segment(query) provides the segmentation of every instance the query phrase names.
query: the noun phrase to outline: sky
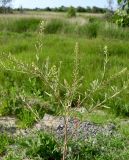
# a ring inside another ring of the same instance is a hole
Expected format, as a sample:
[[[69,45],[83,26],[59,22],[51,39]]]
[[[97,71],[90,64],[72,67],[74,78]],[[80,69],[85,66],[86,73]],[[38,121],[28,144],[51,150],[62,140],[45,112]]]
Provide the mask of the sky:
[[[87,6],[91,6],[106,7],[108,6],[107,0],[13,0],[12,6],[15,8],[17,8],[21,6],[25,8],[36,8],[36,7],[40,8],[44,8],[49,6],[50,7],[58,7],[64,5],[64,6],[68,6],[68,7],[72,5],[73,6],[75,7],[80,6],[86,7]],[[114,0],[114,7],[116,7],[116,0]]]

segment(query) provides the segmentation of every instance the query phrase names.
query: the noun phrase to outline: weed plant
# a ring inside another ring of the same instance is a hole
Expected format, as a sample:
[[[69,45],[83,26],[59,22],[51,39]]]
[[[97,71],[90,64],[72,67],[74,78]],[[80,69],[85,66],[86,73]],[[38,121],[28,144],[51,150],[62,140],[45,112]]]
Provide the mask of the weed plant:
[[[73,106],[73,101],[77,107],[85,106],[89,106],[85,109],[89,112],[93,112],[92,111],[101,107],[102,108],[108,108],[110,107],[106,106],[106,102],[110,101],[121,94],[127,89],[128,89],[128,78],[127,81],[121,81],[122,85],[118,87],[117,84],[112,84],[112,80],[113,82],[120,77],[125,73],[127,73],[127,68],[125,68],[115,74],[110,76],[111,77],[107,77],[107,67],[109,59],[108,58],[108,51],[106,46],[104,49],[104,57],[105,55],[104,61],[103,70],[101,74],[101,77],[97,79],[90,83],[89,87],[84,93],[80,93],[80,88],[82,85],[83,76],[79,76],[79,48],[78,43],[76,43],[75,50],[75,55],[71,83],[66,80],[65,78],[63,84],[60,79],[61,69],[61,62],[58,68],[55,64],[50,66],[50,62],[48,59],[43,62],[41,67],[39,64],[39,55],[41,51],[42,53],[42,35],[44,31],[44,22],[42,22],[40,27],[39,30],[39,38],[35,46],[36,46],[36,62],[26,63],[21,60],[16,59],[15,56],[3,54],[2,55],[1,66],[6,70],[31,75],[35,78],[39,78],[43,84],[44,88],[44,94],[48,98],[49,102],[55,106],[56,106],[58,112],[59,112],[63,111],[64,121],[65,122],[64,141],[62,149],[62,158],[63,160],[67,159],[68,155],[68,139],[67,135],[68,119],[69,115],[70,117],[70,113],[69,109]],[[26,107],[34,116],[35,121],[38,121],[40,118],[39,112],[32,107],[28,102],[27,96],[22,93],[25,93],[23,89],[23,92],[19,93],[19,97]],[[8,63],[6,62],[8,59]],[[108,88],[106,87],[104,86],[108,86]],[[15,105],[15,100],[14,103]]]

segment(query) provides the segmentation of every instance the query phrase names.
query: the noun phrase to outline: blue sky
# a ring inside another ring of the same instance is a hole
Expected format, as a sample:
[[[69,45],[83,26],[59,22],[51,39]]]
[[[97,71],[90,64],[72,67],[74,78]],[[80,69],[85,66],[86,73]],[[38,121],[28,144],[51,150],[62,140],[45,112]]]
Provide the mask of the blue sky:
[[[107,7],[107,0],[14,0],[12,5],[16,8],[22,5],[23,7],[28,8],[36,8],[34,7],[44,8],[49,6],[50,7],[57,7],[62,5],[67,6],[71,6],[71,5],[76,7],[77,6],[85,6],[83,7],[90,6],[106,7]],[[116,3],[114,3],[114,6],[116,6]],[[116,2],[116,0],[113,1]]]

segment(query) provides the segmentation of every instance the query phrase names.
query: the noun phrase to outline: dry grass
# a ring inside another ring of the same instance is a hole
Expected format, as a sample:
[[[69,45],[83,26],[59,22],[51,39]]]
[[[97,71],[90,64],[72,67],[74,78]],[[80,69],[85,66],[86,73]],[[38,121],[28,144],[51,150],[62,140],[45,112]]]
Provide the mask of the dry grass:
[[[37,11],[25,11],[25,12],[21,14],[17,12],[14,12],[14,14],[0,14],[0,19],[13,19],[28,18],[36,18],[45,20],[58,19],[64,20],[64,19],[69,21],[70,22],[75,24],[79,24],[83,25],[83,24],[87,23],[87,22],[90,16],[91,17],[95,17],[102,18],[103,16],[103,14],[99,14],[87,13],[77,13],[77,16],[72,18],[68,18],[67,15],[67,13],[61,12],[53,12]]]

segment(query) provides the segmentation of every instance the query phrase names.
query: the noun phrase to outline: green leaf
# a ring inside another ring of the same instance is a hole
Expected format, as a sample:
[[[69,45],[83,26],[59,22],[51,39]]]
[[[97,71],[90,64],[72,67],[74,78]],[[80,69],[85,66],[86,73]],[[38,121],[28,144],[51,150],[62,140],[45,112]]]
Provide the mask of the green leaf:
[[[119,4],[123,1],[121,0],[117,0]]]

